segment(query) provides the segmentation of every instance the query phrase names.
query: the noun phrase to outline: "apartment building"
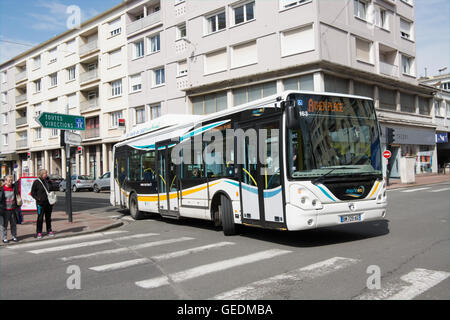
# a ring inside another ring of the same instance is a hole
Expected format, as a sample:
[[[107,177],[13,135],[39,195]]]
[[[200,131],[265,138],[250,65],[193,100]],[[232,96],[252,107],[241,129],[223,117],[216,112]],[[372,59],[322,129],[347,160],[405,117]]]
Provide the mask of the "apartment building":
[[[434,101],[434,106],[433,121],[437,127],[436,130],[436,138],[438,165],[442,170],[445,165],[450,163],[450,143],[448,142],[448,138],[450,131],[450,74],[445,74],[436,76],[421,78],[419,80],[421,84],[431,86],[437,89]],[[428,155],[421,155],[422,157],[426,157]]]
[[[56,95],[66,103],[67,95],[76,94],[71,103],[73,113],[79,112],[87,117],[87,130],[84,137],[85,154],[74,158],[74,169],[87,175],[111,169],[111,146],[123,132],[117,129],[117,119],[126,118],[126,132],[165,114],[206,114],[228,108],[285,90],[294,89],[355,94],[373,97],[382,128],[391,127],[396,130],[392,177],[398,176],[399,159],[405,155],[429,152],[436,158],[434,111],[433,88],[419,84],[416,78],[416,51],[413,0],[252,0],[237,1],[227,0],[129,0],[83,24],[80,31],[70,31],[1,66],[0,71],[7,69],[11,76],[20,75],[25,65],[29,68],[39,51],[51,55],[53,46],[63,47],[74,38],[78,45],[72,61],[56,69],[70,74],[69,68],[75,65],[78,77],[71,88],[61,94],[43,94],[43,99],[35,99],[31,91],[38,77],[28,74],[26,80],[11,82],[13,94],[19,98],[26,92],[31,101],[15,103],[15,116],[20,119],[22,109],[32,110],[39,103],[45,108]],[[46,159],[49,139],[43,138],[46,148],[42,152],[33,141],[33,148],[23,146],[18,152],[22,160],[27,150],[33,150],[31,163],[37,163],[38,159]],[[31,127],[27,124],[14,133],[14,143],[23,144],[24,131],[29,134]],[[47,72],[44,80],[43,85],[51,84],[53,73]],[[437,172],[437,165],[434,161],[430,166],[432,172]],[[416,173],[422,172],[419,165]]]

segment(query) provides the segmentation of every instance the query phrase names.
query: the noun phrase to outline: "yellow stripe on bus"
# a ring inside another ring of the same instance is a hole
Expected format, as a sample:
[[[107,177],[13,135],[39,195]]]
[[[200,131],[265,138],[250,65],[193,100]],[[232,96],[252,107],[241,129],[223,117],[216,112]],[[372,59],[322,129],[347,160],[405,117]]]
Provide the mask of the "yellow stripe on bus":
[[[377,190],[380,183],[378,180],[374,190],[369,197],[370,198],[374,195]]]
[[[206,185],[201,187],[200,187],[190,190],[184,191],[182,192],[182,196],[186,196],[206,189],[209,186]],[[158,196],[157,195],[155,196],[142,196],[138,197],[138,201],[154,202],[158,201]],[[177,191],[173,193],[169,194],[170,199],[176,199],[177,197]],[[167,195],[162,195],[159,197],[160,201],[168,200],[167,199]],[[211,187],[216,185],[220,183],[221,181],[219,182],[213,183],[209,185],[210,188]]]

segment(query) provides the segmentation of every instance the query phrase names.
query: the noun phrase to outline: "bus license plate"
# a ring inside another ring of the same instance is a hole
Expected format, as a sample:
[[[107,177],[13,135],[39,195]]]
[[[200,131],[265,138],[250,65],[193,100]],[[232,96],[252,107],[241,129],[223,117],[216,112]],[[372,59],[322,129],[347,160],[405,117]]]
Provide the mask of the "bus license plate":
[[[347,223],[361,221],[361,214],[353,214],[355,215],[350,215],[340,216],[340,222],[343,223]]]

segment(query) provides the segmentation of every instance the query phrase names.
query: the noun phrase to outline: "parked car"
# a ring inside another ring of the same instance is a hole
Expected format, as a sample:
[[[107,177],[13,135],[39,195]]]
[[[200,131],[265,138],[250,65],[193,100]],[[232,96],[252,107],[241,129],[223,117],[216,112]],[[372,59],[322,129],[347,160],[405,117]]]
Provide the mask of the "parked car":
[[[73,192],[76,192],[80,190],[87,190],[85,189],[92,191],[93,189],[93,185],[94,181],[92,177],[80,175],[79,176],[75,175],[71,177],[71,187]],[[59,187],[59,191],[64,192],[66,191],[66,180],[64,180],[60,183]]]
[[[94,181],[93,188],[94,192],[98,193],[103,190],[110,190],[110,180],[111,176],[110,172],[108,172],[106,173]]]
[[[50,192],[51,191],[58,191],[59,189],[60,183],[64,180],[61,176],[57,175],[49,175],[49,181],[48,179],[49,185]]]

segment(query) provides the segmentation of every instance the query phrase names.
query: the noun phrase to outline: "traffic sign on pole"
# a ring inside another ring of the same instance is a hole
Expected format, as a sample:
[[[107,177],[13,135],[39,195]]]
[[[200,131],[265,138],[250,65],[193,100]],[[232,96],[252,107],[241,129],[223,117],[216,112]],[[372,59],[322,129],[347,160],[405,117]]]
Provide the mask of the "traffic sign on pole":
[[[84,131],[86,128],[85,121],[85,117],[81,116],[77,116],[64,114],[49,113],[45,112],[40,114],[40,116],[35,119],[43,128],[51,129],[70,130]]]
[[[73,146],[77,146],[81,145],[82,141],[82,139],[80,135],[67,131],[66,130],[64,140],[65,144],[68,144]]]
[[[387,159],[391,158],[392,154],[391,151],[387,150],[383,152],[383,157]]]

